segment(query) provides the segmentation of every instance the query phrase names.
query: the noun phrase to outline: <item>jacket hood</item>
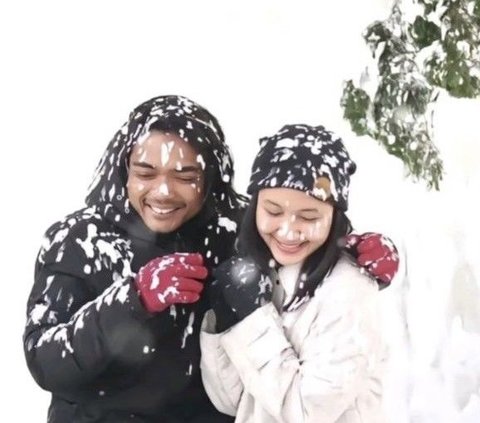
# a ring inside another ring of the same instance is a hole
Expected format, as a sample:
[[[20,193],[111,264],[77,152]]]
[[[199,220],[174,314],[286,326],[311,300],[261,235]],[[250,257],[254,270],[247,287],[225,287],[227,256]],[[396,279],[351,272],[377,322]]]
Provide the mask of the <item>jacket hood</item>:
[[[97,167],[86,198],[86,204],[100,209],[105,216],[129,232],[144,238],[158,235],[148,230],[129,202],[126,185],[127,181],[129,157],[135,144],[148,136],[153,129],[174,132],[185,141],[193,145],[206,164],[205,176],[206,184],[206,194],[203,207],[200,213],[184,225],[189,227],[210,224],[213,218],[226,218],[238,223],[238,212],[245,207],[245,198],[236,193],[232,186],[234,173],[231,153],[225,141],[223,132],[216,118],[206,109],[188,98],[174,95],[155,97],[139,105],[131,112],[127,121],[117,132],[108,145]]]

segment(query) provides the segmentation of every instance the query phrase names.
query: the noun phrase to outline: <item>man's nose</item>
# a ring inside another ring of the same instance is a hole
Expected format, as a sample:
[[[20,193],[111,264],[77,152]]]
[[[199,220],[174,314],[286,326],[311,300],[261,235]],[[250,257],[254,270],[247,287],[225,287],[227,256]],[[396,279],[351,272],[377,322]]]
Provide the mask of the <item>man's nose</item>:
[[[156,181],[156,183],[154,189],[154,193],[159,196],[164,197],[168,197],[172,195],[173,188],[167,176],[159,176]]]

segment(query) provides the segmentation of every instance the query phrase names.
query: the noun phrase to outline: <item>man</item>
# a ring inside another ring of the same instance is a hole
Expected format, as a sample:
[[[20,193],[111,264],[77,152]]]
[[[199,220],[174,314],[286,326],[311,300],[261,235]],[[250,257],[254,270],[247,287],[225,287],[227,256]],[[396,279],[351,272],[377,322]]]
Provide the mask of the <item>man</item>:
[[[87,206],[56,223],[48,230],[37,259],[34,285],[28,302],[27,321],[24,337],[25,352],[29,369],[39,385],[53,394],[47,421],[53,423],[102,422],[224,422],[232,419],[216,411],[205,394],[199,375],[199,333],[202,317],[209,306],[205,289],[210,283],[211,270],[231,255],[245,200],[233,190],[233,163],[219,123],[207,110],[187,98],[176,96],[160,96],[138,106],[110,143],[99,164],[86,201]],[[374,248],[382,247],[381,261],[393,254],[377,242]],[[378,277],[383,277],[375,261],[370,269]]]

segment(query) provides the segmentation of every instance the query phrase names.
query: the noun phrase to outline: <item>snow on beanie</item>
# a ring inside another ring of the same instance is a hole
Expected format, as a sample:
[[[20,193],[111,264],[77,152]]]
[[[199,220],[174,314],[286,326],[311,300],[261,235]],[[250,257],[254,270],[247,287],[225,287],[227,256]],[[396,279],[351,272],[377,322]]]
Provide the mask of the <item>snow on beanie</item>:
[[[340,138],[322,126],[312,126],[301,124],[296,124],[285,126],[273,136],[260,138],[260,150],[253,163],[251,176],[247,192],[251,195],[264,188],[290,188],[302,191],[313,197],[322,201],[331,200],[335,206],[344,211],[348,209],[348,196],[350,177],[356,170],[356,165],[351,159]]]

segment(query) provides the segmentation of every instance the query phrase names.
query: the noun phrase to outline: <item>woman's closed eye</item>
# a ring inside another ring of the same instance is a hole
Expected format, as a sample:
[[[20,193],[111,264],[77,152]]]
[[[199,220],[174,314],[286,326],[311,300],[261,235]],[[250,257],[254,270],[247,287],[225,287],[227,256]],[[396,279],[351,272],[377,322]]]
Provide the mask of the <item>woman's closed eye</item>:
[[[304,216],[300,215],[299,218],[301,220],[307,222],[315,222],[322,219],[321,218],[320,216]]]
[[[283,212],[279,210],[275,210],[267,209],[265,207],[264,211],[265,210],[267,214],[273,217],[278,217],[282,215],[283,213]]]

